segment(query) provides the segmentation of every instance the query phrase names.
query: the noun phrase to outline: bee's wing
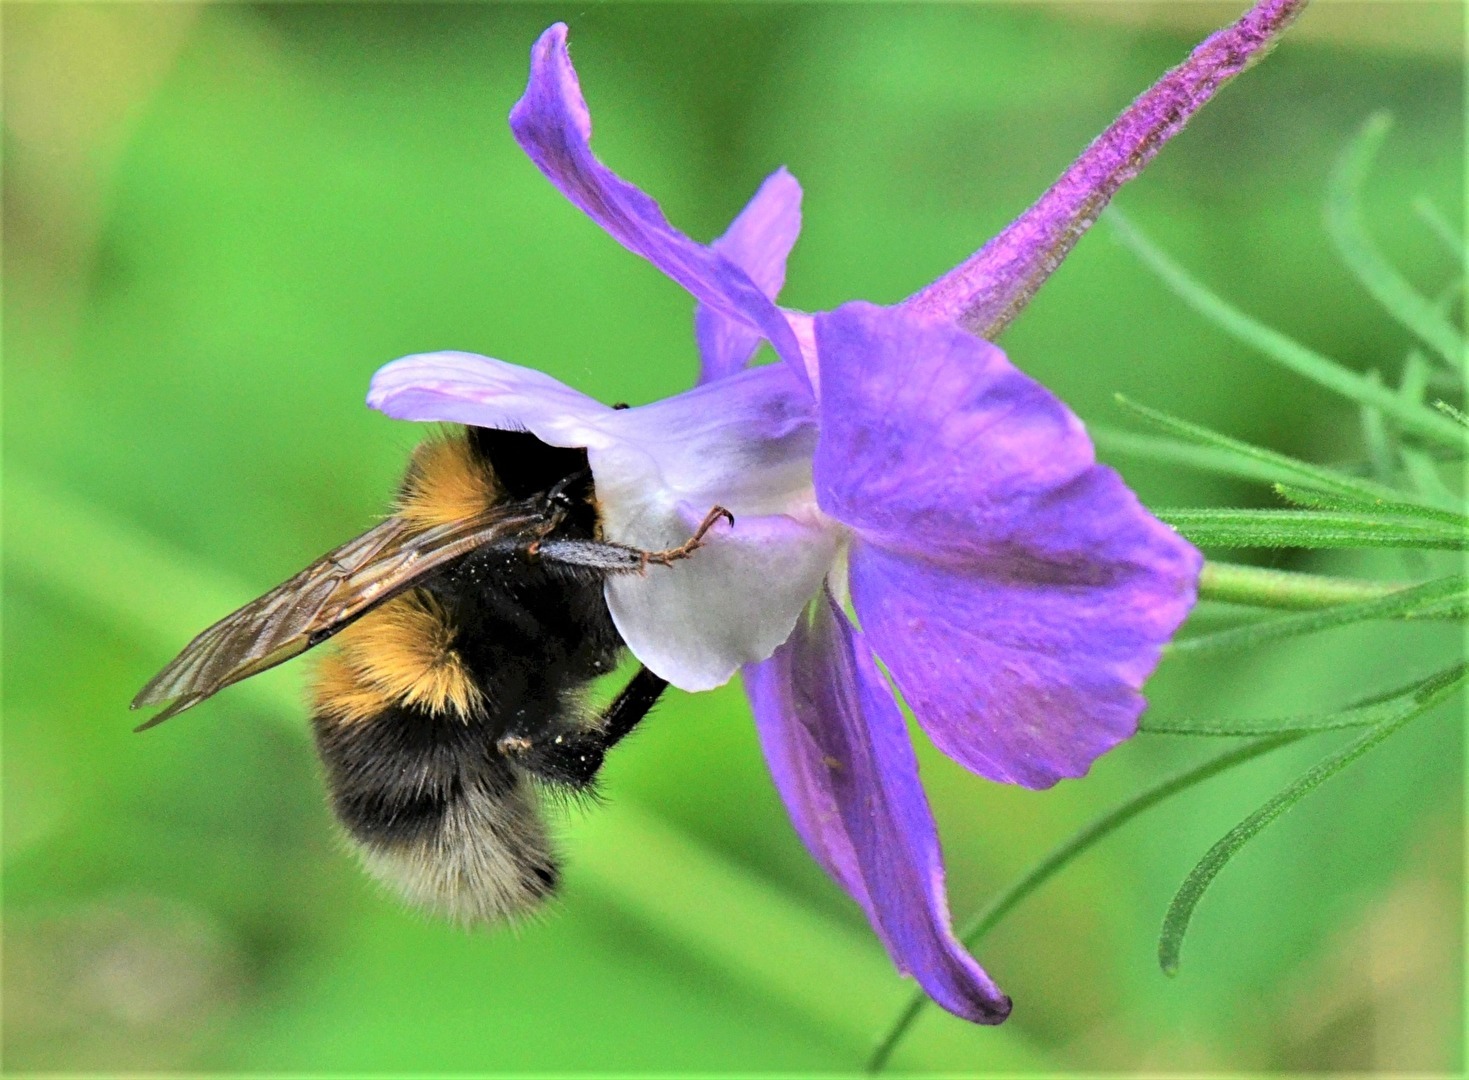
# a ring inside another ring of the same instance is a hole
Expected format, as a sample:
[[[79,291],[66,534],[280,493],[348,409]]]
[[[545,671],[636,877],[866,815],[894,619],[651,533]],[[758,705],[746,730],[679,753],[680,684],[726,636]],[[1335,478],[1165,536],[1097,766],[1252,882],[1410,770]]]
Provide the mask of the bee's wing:
[[[455,523],[417,532],[399,517],[391,517],[360,536],[330,552],[287,581],[203,631],[138,693],[132,708],[174,702],[135,730],[144,730],[196,704],[225,687],[281,663],[317,645],[377,605],[404,590],[427,573],[476,548],[495,541],[534,537],[545,519],[520,503]]]

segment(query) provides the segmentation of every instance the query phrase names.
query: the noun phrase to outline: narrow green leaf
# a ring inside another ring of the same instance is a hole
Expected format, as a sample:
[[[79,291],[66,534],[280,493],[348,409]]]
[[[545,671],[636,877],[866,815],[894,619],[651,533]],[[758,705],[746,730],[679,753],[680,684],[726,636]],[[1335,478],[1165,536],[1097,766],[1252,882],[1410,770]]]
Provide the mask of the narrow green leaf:
[[[1455,511],[1422,504],[1378,499],[1370,500],[1354,496],[1308,489],[1278,482],[1272,488],[1285,500],[1300,506],[1317,509],[1361,511],[1381,515],[1397,516],[1439,522],[1463,529],[1469,529],[1469,517]]]
[[[1370,696],[1335,711],[1282,718],[1233,720],[1203,720],[1187,718],[1171,718],[1153,719],[1146,713],[1138,730],[1149,734],[1218,737],[1257,737],[1293,733],[1304,734],[1357,727],[1368,727],[1392,721],[1405,709],[1416,708],[1421,694],[1435,689],[1446,676],[1441,672],[1393,690]]]
[[[1418,293],[1383,255],[1371,239],[1361,213],[1361,189],[1392,123],[1390,115],[1380,111],[1369,118],[1339,159],[1330,177],[1326,207],[1326,228],[1340,256],[1365,289],[1390,315],[1427,345],[1456,372],[1461,372],[1465,361],[1465,342],[1458,331],[1432,302]]]
[[[1428,408],[1403,400],[1399,395],[1257,321],[1209,291],[1148,240],[1114,208],[1109,209],[1103,220],[1110,222],[1115,236],[1141,259],[1182,301],[1230,336],[1254,348],[1273,361],[1318,384],[1363,405],[1372,405],[1410,431],[1461,450],[1465,447],[1466,433],[1451,421]]]
[[[1278,472],[1272,467],[1238,455],[1169,438],[1154,436],[1089,424],[1088,431],[1098,449],[1108,454],[1117,454],[1200,470],[1204,472],[1266,483],[1275,482]]]
[[[1444,244],[1448,251],[1456,257],[1462,265],[1469,257],[1464,240],[1430,200],[1424,196],[1420,196],[1413,202],[1413,208],[1419,217]]]
[[[1465,500],[1462,494],[1456,494],[1443,479],[1434,457],[1422,448],[1405,445],[1392,434],[1388,434],[1379,414],[1372,410],[1377,419],[1376,430],[1383,432],[1383,446],[1375,447],[1369,442],[1369,453],[1373,455],[1373,467],[1392,480],[1401,471],[1410,487],[1417,492],[1422,501],[1456,512],[1464,512]],[[1400,376],[1398,391],[1406,400],[1421,402],[1436,378],[1443,378],[1442,374],[1431,369],[1423,354],[1416,349],[1409,352]],[[1403,551],[1401,556],[1410,575],[1422,576],[1426,569],[1421,552]],[[1368,419],[1364,412],[1364,433],[1371,435],[1366,426]],[[1376,455],[1381,452],[1386,460],[1379,464]]]
[[[1392,486],[1396,479],[1396,469],[1395,464],[1398,442],[1384,421],[1380,410],[1373,406],[1363,405],[1359,409],[1359,417],[1363,440],[1372,474],[1383,486]],[[1380,383],[1380,373],[1374,369],[1367,372],[1368,379],[1375,385]]]
[[[1268,620],[1174,641],[1165,650],[1170,657],[1196,656],[1258,646],[1363,621],[1420,617],[1430,612],[1442,616],[1445,602],[1457,601],[1446,610],[1458,610],[1469,597],[1469,580],[1461,575],[1453,575],[1397,591],[1379,598]]]
[[[840,1046],[840,1062],[849,1070],[860,1062],[873,1032],[905,1002],[910,984],[897,976],[888,957],[866,927],[833,918],[632,800],[621,796],[577,818],[568,829],[573,858],[568,859],[568,889],[583,889],[635,919],[652,941],[681,947],[725,986],[738,987]],[[953,1072],[973,1053],[972,1032],[956,1024],[923,1046],[910,1046],[904,1064],[924,1074]],[[1018,1031],[992,1046],[999,1070],[1022,1073],[1041,1067],[1042,1059],[1029,1051],[1025,1032]],[[798,973],[791,970],[792,957],[800,957]]]
[[[1399,547],[1462,550],[1469,546],[1469,534],[1443,523],[1350,512],[1314,512],[1285,510],[1171,509],[1154,511],[1160,519],[1173,526],[1190,541],[1202,547],[1341,548]]]
[[[1443,414],[1449,417],[1463,428],[1469,429],[1469,415],[1443,400],[1433,401],[1433,407]]]
[[[1415,403],[1422,403],[1430,381],[1431,370],[1421,350],[1413,349],[1408,353],[1399,379],[1398,392],[1405,400]]]
[[[263,591],[227,572],[209,568],[96,505],[70,495],[7,462],[5,477],[5,553],[8,570],[123,627],[154,650],[159,667],[197,632]],[[234,697],[298,733],[306,732],[299,666],[285,666],[250,679],[229,690]],[[133,726],[139,717],[127,713],[128,701],[119,700],[117,722]],[[139,687],[152,671],[141,670],[136,673]]]
[[[1166,974],[1176,975],[1180,962],[1182,943],[1198,902],[1222,869],[1241,848],[1271,823],[1328,779],[1448,696],[1464,679],[1469,666],[1461,663],[1445,670],[1425,681],[1403,702],[1400,709],[1371,728],[1355,741],[1323,760],[1285,789],[1278,793],[1216,843],[1188,875],[1173,899],[1164,919],[1159,945],[1159,963]]]
[[[1404,492],[1338,471],[1311,464],[1281,453],[1256,446],[1146,406],[1119,394],[1114,396],[1118,404],[1142,418],[1180,438],[1257,465],[1268,474],[1271,482],[1300,484],[1324,491],[1354,497],[1359,505],[1401,504]]]
[[[985,935],[1026,898],[1080,855],[1145,811],[1169,798],[1211,778],[1303,737],[1295,733],[1255,741],[1232,749],[1154,785],[1090,823],[1049,853],[995,898],[959,931],[959,938],[971,951]],[[916,991],[890,1028],[883,1035],[868,1061],[865,1072],[876,1075],[884,1069],[893,1052],[921,1013],[932,1001],[921,991]]]
[[[1399,453],[1408,479],[1423,497],[1444,505],[1464,505],[1463,497],[1455,494],[1444,481],[1437,464],[1431,456],[1420,451],[1403,448]]]
[[[1198,589],[1198,599],[1259,607],[1298,610],[1312,610],[1379,599],[1391,595],[1409,587],[1407,583],[1374,582],[1228,563],[1209,559],[1202,568]]]
[[[1462,495],[1455,494],[1445,482],[1432,456],[1418,449],[1396,445],[1391,452],[1401,463],[1408,482],[1424,501],[1446,509],[1462,511],[1465,501]],[[1406,399],[1419,403],[1423,400],[1431,384],[1433,372],[1420,351],[1414,350],[1407,355],[1397,391]],[[1393,471],[1390,462],[1387,470]]]

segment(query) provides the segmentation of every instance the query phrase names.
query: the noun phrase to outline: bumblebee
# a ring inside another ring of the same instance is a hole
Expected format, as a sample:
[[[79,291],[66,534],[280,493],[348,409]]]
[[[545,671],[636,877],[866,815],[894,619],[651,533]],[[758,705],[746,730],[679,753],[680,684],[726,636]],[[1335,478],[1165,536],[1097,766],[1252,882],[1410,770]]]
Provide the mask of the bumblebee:
[[[370,873],[417,905],[465,924],[498,921],[529,913],[556,891],[561,867],[539,807],[544,793],[589,793],[607,752],[645,718],[667,683],[642,667],[600,716],[590,717],[583,698],[590,682],[614,669],[625,650],[602,593],[608,575],[642,572],[692,555],[725,510],[716,506],[687,543],[652,553],[602,539],[587,452],[550,446],[528,433],[471,427],[432,438],[414,452],[390,517],[322,557],[286,582],[203,631],[135,697],[133,707],[172,703],[137,729],[145,730],[236,683],[336,637],[336,647],[314,670],[311,723],[333,811]]]

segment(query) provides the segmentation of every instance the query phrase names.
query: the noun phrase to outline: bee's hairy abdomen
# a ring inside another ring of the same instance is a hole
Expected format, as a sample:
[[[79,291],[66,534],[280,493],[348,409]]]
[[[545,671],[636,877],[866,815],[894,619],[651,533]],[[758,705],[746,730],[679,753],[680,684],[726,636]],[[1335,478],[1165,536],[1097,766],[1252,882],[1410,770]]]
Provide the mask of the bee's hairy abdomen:
[[[512,920],[532,913],[557,890],[561,871],[528,783],[518,775],[507,771],[503,778],[509,786],[501,789],[489,781],[469,788],[445,804],[431,828],[412,840],[389,842],[376,840],[360,842],[363,863],[367,871],[415,905],[464,925]]]
[[[555,891],[560,867],[538,803],[538,787],[585,790],[593,783],[602,752],[590,728],[581,697],[589,682],[613,669],[623,648],[602,594],[603,573],[535,558],[528,548],[486,547],[451,562],[339,632],[333,653],[318,665],[314,686],[313,727],[334,814],[358,849],[368,870],[415,904],[462,922],[499,921],[529,913]],[[562,494],[540,540],[592,540],[598,530],[585,452],[549,447],[526,433],[473,430],[433,439],[416,451],[398,497],[398,515],[428,530],[509,500],[532,499],[555,488]]]
[[[465,721],[483,713],[488,703],[482,688],[467,668],[454,642],[459,632],[438,600],[426,589],[413,589],[370,612],[336,636],[337,651],[321,664],[316,683],[315,710],[348,721],[376,714],[388,704],[415,706],[437,713],[446,713]]]
[[[373,875],[418,906],[462,923],[498,921],[529,913],[555,890],[560,868],[528,778],[497,750],[493,733],[483,719],[464,720],[449,713],[389,701],[370,716],[319,707],[312,721],[318,752],[323,762],[332,810]],[[342,666],[329,676],[334,694],[342,696],[352,669]],[[362,704],[374,690],[361,689],[352,704]],[[341,658],[333,655],[322,667],[329,671]]]

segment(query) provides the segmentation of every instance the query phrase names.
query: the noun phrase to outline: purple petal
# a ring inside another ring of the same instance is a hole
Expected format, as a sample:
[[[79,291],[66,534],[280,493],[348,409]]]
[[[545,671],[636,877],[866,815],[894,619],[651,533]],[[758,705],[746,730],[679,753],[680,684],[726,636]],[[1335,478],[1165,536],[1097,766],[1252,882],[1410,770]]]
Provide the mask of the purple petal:
[[[988,778],[1039,788],[1085,772],[1094,758],[1132,733],[1145,702],[1138,691],[1193,603],[1201,558],[1194,549],[1145,510],[1112,470],[1094,463],[1092,447],[1079,421],[1045,389],[1011,366],[999,349],[945,323],[861,303],[815,318],[821,381],[821,434],[813,472],[822,511],[858,532],[850,553],[851,596],[864,629],[921,723],[943,752]]]
[[[804,374],[799,348],[782,313],[746,272],[712,249],[696,243],[669,224],[655,201],[602,165],[590,149],[591,122],[566,45],[567,26],[557,23],[544,32],[533,48],[530,77],[525,93],[510,114],[510,125],[518,142],[540,170],[575,204],[625,247],[649,261],[688,290],[700,303],[762,334],[778,353]]]
[[[853,604],[870,638],[921,725],[942,751],[969,769],[994,780],[1038,788],[1084,774],[1098,756],[1132,735],[1146,703],[1139,691],[1192,604],[1200,561],[1166,532],[1151,530],[1141,508],[1126,509],[1127,490],[1110,470],[1099,467],[1017,521],[1012,535],[969,566],[947,565],[857,542],[849,555]]]
[[[695,338],[700,357],[699,383],[714,381],[743,369],[754,355],[763,339],[761,334],[741,322],[729,319],[712,309],[701,304],[696,306],[694,316]]]
[[[1010,364],[1000,349],[947,323],[857,301],[814,318],[819,369],[821,434],[813,467],[821,509],[876,542],[926,553],[938,548],[963,553],[985,544],[992,520],[1003,530],[1016,504],[1064,484],[1092,465],[1095,454],[1080,422],[1052,393]]]
[[[800,232],[802,191],[798,181],[782,166],[769,176],[727,230],[712,246],[723,255],[746,272],[754,283],[770,298],[775,299],[784,285],[787,259]]]
[[[937,1004],[973,1022],[996,1024],[1006,1018],[1012,1004],[961,945],[952,931],[944,886],[944,869],[935,824],[919,779],[917,762],[903,720],[861,634],[852,627],[827,593],[823,593],[810,626],[803,623],[769,661],[746,669],[745,677],[767,762],[799,835],[818,861],[863,908],[900,972],[911,973]]]
[[[1009,324],[1095,221],[1116,191],[1139,173],[1152,158],[1225,83],[1261,57],[1304,8],[1307,0],[1261,0],[1237,22],[1204,40],[1183,64],[1167,73],[1127,109],[1031,207],[967,261],[907,300],[905,307],[956,322],[983,338],[994,338]]]
[[[752,281],[772,300],[776,299],[784,283],[786,260],[800,232],[801,186],[783,167],[769,176],[723,236],[711,246],[748,274]],[[721,378],[744,367],[757,349],[762,336],[742,321],[732,320],[701,303],[695,310],[695,330],[701,358],[701,382]]]

